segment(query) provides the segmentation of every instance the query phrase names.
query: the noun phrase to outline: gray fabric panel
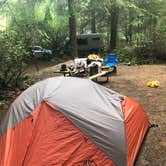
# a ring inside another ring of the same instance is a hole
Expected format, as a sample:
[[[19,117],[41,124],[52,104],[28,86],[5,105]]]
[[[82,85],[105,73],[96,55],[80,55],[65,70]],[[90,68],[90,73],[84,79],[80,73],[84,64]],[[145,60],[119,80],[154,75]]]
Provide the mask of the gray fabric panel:
[[[47,101],[53,104],[67,117],[78,127],[84,132],[86,136],[90,139],[104,151],[110,158],[112,160],[119,166],[125,166],[127,162],[126,155],[127,157],[126,150],[126,143],[125,128],[124,119],[122,111],[121,104],[123,97],[117,93],[95,83],[91,81],[88,81],[84,79],[78,79],[74,78],[70,79],[66,77],[67,81],[62,82],[60,87],[57,89],[56,94],[49,95]],[[72,80],[76,79],[75,81]]]
[[[85,79],[66,77],[57,77],[55,78],[51,78],[37,83],[29,88],[23,93],[19,97],[12,105],[9,112],[6,117],[6,118],[2,124],[0,133],[1,135],[9,128],[13,127],[23,119],[30,115],[33,110],[43,101],[47,101],[58,107],[60,111],[78,127],[83,131],[86,136],[90,139],[97,145],[119,166],[125,166],[127,162],[126,155],[127,157],[125,129],[124,119],[121,106],[121,101],[123,100],[123,96],[122,96],[117,93],[95,83],[89,80]]]
[[[22,120],[29,116],[36,106],[40,103],[42,99],[40,93],[42,93],[42,92],[38,87],[39,84],[38,83],[33,86],[32,86],[22,93],[12,104],[9,109],[5,118],[2,123],[0,130],[0,135],[1,135],[9,129],[15,127],[15,125],[19,123]]]
[[[1,124],[0,129],[0,136],[7,131],[7,129],[13,128],[14,127],[22,120],[29,116],[34,109],[42,102],[45,97],[47,98],[48,94],[52,93],[57,88],[58,88],[60,82],[53,79],[49,79],[47,80],[41,81],[37,83],[30,87],[19,96],[11,105],[8,112],[7,113]],[[48,81],[51,80],[53,81]]]

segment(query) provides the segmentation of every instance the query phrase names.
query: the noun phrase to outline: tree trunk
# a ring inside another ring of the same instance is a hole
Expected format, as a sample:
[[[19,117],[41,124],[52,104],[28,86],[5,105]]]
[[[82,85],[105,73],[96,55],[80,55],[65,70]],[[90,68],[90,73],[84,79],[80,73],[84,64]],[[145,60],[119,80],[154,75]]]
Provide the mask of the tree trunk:
[[[114,50],[116,48],[117,44],[117,35],[118,21],[119,13],[119,9],[116,3],[116,0],[110,0],[111,4],[110,12],[111,14],[110,20],[111,24],[111,28],[110,32],[111,30],[110,45],[110,51]]]
[[[129,43],[130,47],[132,44],[132,22],[133,18],[132,17],[132,12],[130,8],[129,10],[129,26],[128,31],[129,39]]]
[[[69,30],[70,46],[70,54],[72,57],[76,57],[78,54],[77,49],[77,45],[76,30],[76,22],[74,8],[75,8],[74,5],[74,0],[68,0],[68,4],[69,20]]]
[[[92,10],[91,17],[91,31],[92,33],[96,33],[96,24],[95,11]]]
[[[91,33],[96,33],[96,9],[93,7],[96,5],[96,1],[95,0],[91,0],[90,3],[90,10],[91,24]]]
[[[35,17],[35,7],[36,1],[32,0],[28,0],[26,1],[27,3],[28,11],[31,13],[28,14],[31,19],[34,19]]]
[[[128,25],[126,23],[125,28],[124,36],[125,35],[126,42],[128,45],[129,40],[128,33]]]

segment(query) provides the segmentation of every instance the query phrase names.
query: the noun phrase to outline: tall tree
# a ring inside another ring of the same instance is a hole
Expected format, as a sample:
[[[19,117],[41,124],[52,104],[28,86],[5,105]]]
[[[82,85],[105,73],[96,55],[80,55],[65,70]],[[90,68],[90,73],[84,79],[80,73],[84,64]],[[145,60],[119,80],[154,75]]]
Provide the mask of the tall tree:
[[[76,21],[74,9],[75,7],[74,8],[75,4],[75,0],[68,0],[68,4],[69,20],[69,29],[70,45],[70,52],[71,56],[76,57],[78,53],[77,50],[77,46],[76,31]]]
[[[90,4],[91,10],[91,31],[92,33],[96,33],[96,11],[94,7],[92,6],[94,6],[96,2],[93,0],[91,0],[90,2],[91,6]],[[95,3],[94,4],[94,2],[95,2]]]
[[[111,30],[110,43],[110,51],[114,50],[116,48],[117,42],[118,22],[119,12],[119,8],[117,4],[116,0],[110,0],[110,14],[111,12],[110,21],[111,25],[110,32]]]

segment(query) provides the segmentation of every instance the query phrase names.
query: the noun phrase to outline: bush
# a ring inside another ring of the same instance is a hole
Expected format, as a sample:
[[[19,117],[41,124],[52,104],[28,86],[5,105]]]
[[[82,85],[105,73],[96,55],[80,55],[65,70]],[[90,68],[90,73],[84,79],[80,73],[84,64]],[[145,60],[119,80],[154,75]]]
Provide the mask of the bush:
[[[117,52],[119,61],[122,62],[126,63],[130,63],[131,62],[133,58],[134,50],[136,48],[130,47],[124,47],[124,48],[118,51]]]
[[[159,27],[161,28],[157,29],[154,35],[156,37],[154,37],[152,46],[153,50],[153,56],[157,57],[155,58],[159,60],[164,60],[165,62],[166,58],[166,46],[165,48],[166,44],[166,26],[162,27]]]
[[[22,42],[16,40],[16,34],[13,32],[9,32],[11,33],[0,33],[0,75],[0,86],[3,87],[20,87],[25,79],[28,77],[26,76],[25,75],[25,70],[30,57],[29,58],[29,54],[26,50]]]
[[[125,47],[117,52],[119,61],[126,64],[133,65],[138,64],[136,65],[148,64],[152,64],[156,62],[157,60],[156,61],[156,56],[154,56],[153,51],[153,49],[151,45],[146,46],[134,47]]]

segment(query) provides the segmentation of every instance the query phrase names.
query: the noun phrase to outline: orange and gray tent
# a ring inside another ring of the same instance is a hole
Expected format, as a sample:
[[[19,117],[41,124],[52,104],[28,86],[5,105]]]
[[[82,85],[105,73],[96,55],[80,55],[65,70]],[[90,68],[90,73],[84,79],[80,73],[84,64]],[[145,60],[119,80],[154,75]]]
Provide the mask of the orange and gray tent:
[[[1,125],[0,132],[0,165],[3,166],[133,166],[137,154],[142,141],[150,125],[146,114],[142,106],[137,102],[132,99],[122,95],[92,81],[84,78],[60,77],[54,77],[39,82],[30,87],[26,90],[14,101],[6,115]]]

